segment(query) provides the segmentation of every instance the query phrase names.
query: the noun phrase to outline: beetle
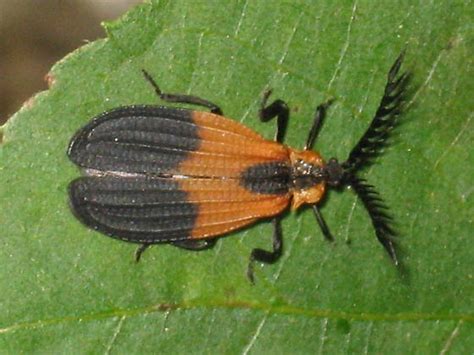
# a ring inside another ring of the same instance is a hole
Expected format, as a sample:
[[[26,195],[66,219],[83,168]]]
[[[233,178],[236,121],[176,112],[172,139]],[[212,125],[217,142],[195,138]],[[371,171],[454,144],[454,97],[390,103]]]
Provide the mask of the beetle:
[[[357,175],[360,169],[371,164],[387,143],[389,135],[404,107],[409,74],[400,72],[404,55],[403,51],[389,70],[384,93],[369,127],[342,163],[333,157],[326,162],[319,153],[311,150],[332,99],[318,106],[303,150],[292,149],[282,143],[289,116],[288,105],[280,99],[267,104],[271,91],[264,94],[259,113],[260,120],[264,122],[277,118],[275,140],[268,140],[241,124],[223,116],[222,110],[216,104],[195,96],[163,93],[149,73],[142,69],[144,77],[151,85],[159,98],[167,102],[189,104],[208,108],[211,112],[172,107],[149,105],[122,106],[100,114],[76,133],[71,140],[67,153],[70,159],[82,169],[84,175],[69,183],[70,206],[76,217],[86,226],[115,238],[140,244],[135,255],[137,262],[145,249],[154,244],[165,243],[191,250],[205,250],[214,246],[218,237],[251,224],[262,218],[271,219],[274,227],[272,250],[253,249],[250,255],[247,273],[249,280],[254,282],[253,265],[255,261],[273,263],[281,257],[283,245],[280,214],[290,206],[293,211],[305,203],[310,205],[325,238],[329,240],[333,238],[318,205],[328,188],[351,187],[361,200],[371,219],[377,238],[394,262],[398,264],[394,239],[396,235],[388,209],[374,186]]]

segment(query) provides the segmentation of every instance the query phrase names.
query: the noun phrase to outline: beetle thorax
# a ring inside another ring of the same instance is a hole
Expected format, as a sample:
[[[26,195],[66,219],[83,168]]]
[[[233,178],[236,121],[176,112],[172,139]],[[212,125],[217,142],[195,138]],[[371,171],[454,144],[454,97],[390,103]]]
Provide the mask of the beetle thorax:
[[[305,203],[312,204],[317,203],[322,197],[324,193],[325,187],[324,162],[320,155],[318,153],[310,151],[290,151],[290,159],[292,168],[291,173],[291,189],[293,193],[292,209],[296,209],[301,205]]]

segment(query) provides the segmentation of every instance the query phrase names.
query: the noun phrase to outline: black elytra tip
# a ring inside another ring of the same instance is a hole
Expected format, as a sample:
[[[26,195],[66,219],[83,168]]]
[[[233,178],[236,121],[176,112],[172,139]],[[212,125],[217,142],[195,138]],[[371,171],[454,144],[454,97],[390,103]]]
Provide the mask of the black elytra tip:
[[[197,150],[201,144],[198,133],[199,127],[193,122],[192,111],[152,106],[141,105],[139,106],[125,106],[103,113],[94,119],[75,134],[69,146],[68,155],[73,162],[83,168],[101,171],[108,171],[144,174],[163,174],[176,172],[183,161],[187,159],[190,153]]]
[[[196,223],[198,208],[196,204],[189,202],[187,192],[183,191],[177,182],[167,178],[149,178],[145,176],[138,176],[127,178],[112,176],[86,176],[74,180],[70,185],[70,204],[75,214],[82,223],[109,236],[126,241],[142,244],[143,249],[139,248],[138,257],[146,249],[145,245],[157,243],[167,243],[188,238]]]

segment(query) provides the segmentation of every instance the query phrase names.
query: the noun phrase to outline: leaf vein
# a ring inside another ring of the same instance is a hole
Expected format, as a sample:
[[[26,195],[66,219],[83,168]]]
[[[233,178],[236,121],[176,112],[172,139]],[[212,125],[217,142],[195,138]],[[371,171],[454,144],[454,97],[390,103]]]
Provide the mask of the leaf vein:
[[[327,338],[328,338],[327,334],[328,322],[328,318],[324,318],[323,323],[322,321],[322,326],[321,333],[322,331],[321,337],[321,341],[319,349],[319,354],[323,354],[324,352],[324,348]]]
[[[346,55],[350,42],[350,37],[352,29],[352,26],[355,18],[355,14],[357,9],[357,0],[355,0],[353,4],[351,16],[346,33],[346,39],[341,51],[339,59],[336,65],[336,67],[332,77],[328,85],[328,89],[326,90],[330,91],[331,87],[337,76],[341,68],[342,64],[343,61]]]
[[[267,312],[266,312],[261,321],[257,327],[256,330],[254,334],[247,345],[242,353],[243,355],[247,355],[250,350],[253,346],[255,342],[260,334],[263,327],[267,319],[269,313]]]
[[[246,14],[246,10],[248,6],[248,0],[246,0],[242,8],[240,17],[237,24],[236,29],[234,33],[234,37],[236,37],[238,34],[240,30],[241,26]]]
[[[447,352],[451,347],[455,338],[458,336],[460,327],[462,326],[463,322],[462,320],[459,320],[456,326],[451,333],[446,342],[444,345],[444,346],[440,352],[440,355],[443,355],[447,353]]]
[[[244,310],[262,311],[277,315],[299,315],[314,318],[342,319],[347,320],[366,321],[373,322],[378,321],[382,322],[387,321],[458,321],[474,323],[474,314],[443,314],[416,312],[408,312],[387,314],[385,313],[353,313],[335,310],[319,309],[309,309],[287,304],[279,305],[275,305],[259,303],[239,302],[212,302],[204,303],[197,300],[179,303],[164,303],[129,309],[127,308],[78,316],[69,316],[57,318],[36,320],[16,323],[0,329],[1,334],[27,329],[33,329],[60,324],[72,322],[78,322],[102,320],[117,317],[135,317],[142,316],[159,312],[167,312],[178,309],[182,311],[200,309]]]
[[[126,316],[122,316],[119,320],[119,321],[112,336],[106,349],[105,354],[110,354],[111,349],[117,338],[122,328],[123,323],[126,318]]]
[[[443,56],[444,52],[442,49],[439,54],[433,63],[424,82],[423,83],[413,95],[411,100],[408,103],[406,107],[406,111],[409,111],[408,110],[416,100],[420,94],[428,85],[431,81],[433,77],[435,71],[439,63]]]
[[[474,115],[474,113],[471,113],[468,118],[468,119],[465,123],[461,128],[459,132],[448,146],[447,148],[443,150],[443,152],[440,156],[435,162],[434,165],[434,169],[438,169],[437,168],[439,164],[449,152],[458,142],[460,138],[466,131],[471,132],[473,131],[469,129],[468,129],[472,118]]]

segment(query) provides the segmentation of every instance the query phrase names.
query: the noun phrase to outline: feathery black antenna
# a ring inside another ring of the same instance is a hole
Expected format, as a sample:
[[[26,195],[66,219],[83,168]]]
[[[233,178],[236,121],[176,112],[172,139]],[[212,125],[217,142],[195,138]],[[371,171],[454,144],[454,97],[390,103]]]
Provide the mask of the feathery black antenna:
[[[394,63],[389,72],[384,94],[370,126],[352,150],[347,160],[342,165],[349,175],[353,174],[364,165],[371,164],[373,160],[387,144],[387,140],[390,132],[396,124],[396,118],[403,112],[406,89],[410,79],[410,73],[398,74],[404,57],[404,52],[402,52]]]
[[[397,123],[397,117],[403,112],[407,89],[410,79],[410,73],[399,74],[405,52],[402,52],[389,71],[384,93],[375,115],[369,127],[350,153],[348,159],[341,165],[344,171],[342,183],[351,186],[363,203],[365,208],[369,214],[376,233],[377,238],[384,247],[396,265],[399,265],[395,247],[396,233],[392,225],[392,219],[388,212],[388,208],[373,185],[368,184],[366,180],[356,176],[359,168],[372,164],[373,160],[387,144],[390,132]]]
[[[363,203],[370,216],[373,225],[376,233],[377,238],[384,247],[396,265],[400,265],[396,254],[394,240],[396,236],[396,232],[391,225],[392,219],[388,212],[388,208],[373,185],[368,184],[365,180],[352,175],[348,183],[355,191]]]

